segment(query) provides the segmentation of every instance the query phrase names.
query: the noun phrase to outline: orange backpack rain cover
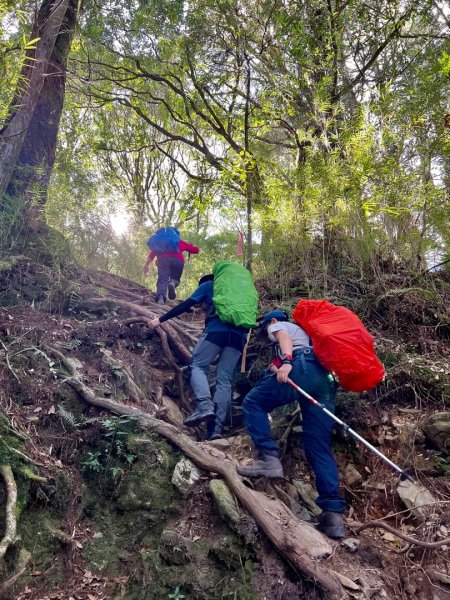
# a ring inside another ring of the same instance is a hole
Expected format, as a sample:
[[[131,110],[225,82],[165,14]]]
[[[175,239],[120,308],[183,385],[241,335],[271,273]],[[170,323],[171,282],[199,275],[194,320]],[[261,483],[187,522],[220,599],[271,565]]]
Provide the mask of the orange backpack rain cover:
[[[328,370],[334,374],[342,387],[350,391],[359,392],[370,389],[382,381],[384,374],[384,368],[376,356],[373,343],[373,338],[356,315],[346,307],[336,306],[325,300],[301,300],[295,308],[292,314],[294,321],[304,329],[311,339],[315,355],[320,363]]]

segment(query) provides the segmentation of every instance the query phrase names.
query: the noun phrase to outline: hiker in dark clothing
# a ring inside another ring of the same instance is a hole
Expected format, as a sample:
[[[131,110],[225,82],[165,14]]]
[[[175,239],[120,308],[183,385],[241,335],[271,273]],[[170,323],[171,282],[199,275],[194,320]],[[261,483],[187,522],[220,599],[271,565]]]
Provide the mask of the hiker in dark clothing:
[[[190,297],[161,317],[150,321],[150,325],[155,328],[165,321],[178,316],[187,311],[196,304],[204,304],[206,313],[205,320],[205,328],[192,353],[190,384],[195,396],[195,410],[183,423],[190,427],[195,426],[204,421],[213,426],[209,440],[222,438],[222,431],[227,417],[231,409],[231,391],[233,375],[247,338],[248,330],[223,321],[217,316],[213,300],[213,283],[214,275],[204,275],[199,281],[199,286]],[[212,400],[208,380],[208,373],[211,365],[217,356],[219,357],[216,374],[216,390]]]
[[[197,246],[188,243],[181,239],[178,244],[178,252],[167,252],[157,253],[151,250],[144,266],[144,274],[148,273],[150,263],[157,257],[156,263],[158,272],[156,295],[156,300],[158,304],[164,304],[167,296],[171,300],[176,299],[176,289],[179,285],[184,268],[185,259],[182,252],[188,252],[191,254],[198,254],[200,250]]]
[[[337,388],[337,384],[332,376],[316,359],[307,334],[302,328],[288,321],[288,315],[283,311],[275,310],[264,315],[260,321],[261,326],[267,326],[268,338],[276,344],[276,357],[263,377],[244,399],[243,408],[245,427],[259,453],[259,458],[248,465],[237,469],[238,473],[244,476],[265,476],[270,478],[283,477],[283,469],[280,459],[281,453],[276,442],[272,439],[268,415],[273,409],[299,400],[303,422],[302,439],[306,457],[314,472],[318,493],[317,504],[322,510],[318,528],[329,537],[340,538],[344,536],[344,527],[342,514],[345,509],[345,503],[339,491],[339,482],[337,466],[331,448],[332,419],[302,396],[286,383],[289,377],[333,412]]]

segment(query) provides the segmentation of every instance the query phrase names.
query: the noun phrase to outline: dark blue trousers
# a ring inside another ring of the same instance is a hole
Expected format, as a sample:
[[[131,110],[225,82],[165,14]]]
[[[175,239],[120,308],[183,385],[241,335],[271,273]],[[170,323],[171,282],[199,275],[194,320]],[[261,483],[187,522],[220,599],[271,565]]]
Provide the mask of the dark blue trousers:
[[[157,267],[158,273],[156,296],[162,295],[166,299],[168,283],[172,279],[176,288],[180,282],[184,267],[184,261],[176,257],[168,255],[169,256],[164,256],[158,257],[158,263]]]
[[[245,426],[257,449],[265,454],[280,455],[279,447],[272,438],[268,414],[276,408],[296,401],[300,402],[303,421],[303,444],[306,457],[315,475],[318,494],[317,504],[323,510],[338,512],[345,512],[346,505],[339,491],[339,480],[337,467],[331,448],[331,435],[334,421],[319,408],[313,405],[288,384],[277,383],[276,375],[266,371],[265,375],[244,399],[243,408]],[[318,362],[310,348],[295,351],[290,378],[333,413],[337,388],[337,384],[325,369]]]

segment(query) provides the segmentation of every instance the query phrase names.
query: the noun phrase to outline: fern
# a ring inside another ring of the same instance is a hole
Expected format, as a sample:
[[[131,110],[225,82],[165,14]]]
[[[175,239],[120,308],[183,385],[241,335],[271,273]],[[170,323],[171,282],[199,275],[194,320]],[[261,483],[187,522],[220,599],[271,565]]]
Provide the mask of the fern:
[[[79,422],[77,420],[76,416],[65,408],[63,404],[58,405],[58,412],[63,421],[67,424],[73,429],[75,429],[79,426]]]

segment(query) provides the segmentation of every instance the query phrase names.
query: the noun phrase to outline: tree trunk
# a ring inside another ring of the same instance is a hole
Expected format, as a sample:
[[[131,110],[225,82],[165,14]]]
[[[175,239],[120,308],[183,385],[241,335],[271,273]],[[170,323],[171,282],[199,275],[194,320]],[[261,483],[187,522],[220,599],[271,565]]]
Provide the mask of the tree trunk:
[[[21,75],[29,81],[16,97],[13,106],[17,106],[0,138],[0,193],[7,191],[12,197],[22,193],[29,211],[32,206],[45,204],[51,171],[54,163],[58,130],[64,101],[67,62],[79,8],[79,0],[43,0],[33,30],[33,37],[40,37],[34,56],[32,67],[25,66]]]

